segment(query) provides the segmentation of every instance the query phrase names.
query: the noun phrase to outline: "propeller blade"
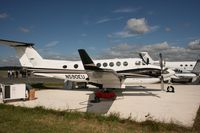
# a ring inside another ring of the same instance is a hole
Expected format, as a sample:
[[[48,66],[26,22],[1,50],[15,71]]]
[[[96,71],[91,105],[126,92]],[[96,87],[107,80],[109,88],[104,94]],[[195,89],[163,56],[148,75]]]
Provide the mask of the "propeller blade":
[[[164,91],[164,81],[163,72],[164,74],[163,65],[163,58],[161,52],[159,55],[160,59],[160,63],[161,73],[160,79],[161,83],[161,90]]]
[[[160,63],[161,71],[161,75],[163,72],[163,60],[161,52],[159,55],[160,57]]]
[[[150,61],[149,62],[149,58],[147,58],[147,63],[146,64],[148,65]]]

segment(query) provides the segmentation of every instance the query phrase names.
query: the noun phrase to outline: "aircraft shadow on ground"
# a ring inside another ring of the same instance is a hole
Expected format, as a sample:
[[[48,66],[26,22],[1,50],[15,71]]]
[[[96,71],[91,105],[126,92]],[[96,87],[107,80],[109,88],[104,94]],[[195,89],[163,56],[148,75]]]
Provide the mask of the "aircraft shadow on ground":
[[[85,107],[79,109],[87,108],[86,109],[86,111],[89,112],[93,112],[103,114],[109,113],[107,112],[109,111],[111,107],[114,102],[114,101],[119,100],[123,100],[125,96],[149,96],[157,98],[161,98],[158,95],[148,91],[161,91],[157,89],[139,89],[139,93],[138,90],[132,90],[132,92],[134,93],[129,92],[131,91],[130,89],[127,94],[126,90],[124,91],[117,90],[116,93],[117,96],[115,100],[111,99],[101,99],[101,101],[97,103],[93,103],[90,101],[94,100],[94,95],[96,94],[92,93],[88,93],[85,95],[89,95],[88,101],[81,102],[78,104],[82,105],[85,105]],[[84,91],[82,90],[75,90],[78,91]],[[141,92],[142,91],[144,92]]]

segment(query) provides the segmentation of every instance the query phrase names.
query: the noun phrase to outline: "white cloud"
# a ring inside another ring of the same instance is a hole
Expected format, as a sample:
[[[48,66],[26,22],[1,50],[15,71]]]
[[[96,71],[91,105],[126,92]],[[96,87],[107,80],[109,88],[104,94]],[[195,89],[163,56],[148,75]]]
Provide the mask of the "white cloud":
[[[107,35],[110,37],[118,37],[125,38],[137,36],[137,34],[131,34],[127,31],[120,31],[122,32],[117,32],[113,34]]]
[[[193,50],[200,50],[200,39],[196,40],[189,42],[188,47],[189,48]]]
[[[125,28],[129,33],[134,34],[142,34],[147,32],[151,30],[150,29],[145,19],[146,18],[135,19],[137,18],[131,18],[133,19],[129,19],[127,22],[126,28]]]
[[[13,56],[8,57],[0,58],[0,66],[19,66],[20,64],[18,58]]]
[[[0,19],[3,19],[8,18],[8,14],[6,13],[0,13]]]
[[[171,28],[167,27],[164,29],[166,32],[170,32],[171,30]]]
[[[156,50],[157,51],[162,50],[166,50],[170,48],[169,44],[165,41],[166,42],[163,42],[155,44],[150,45],[146,45],[141,48],[141,50],[146,51]]]
[[[118,17],[116,18],[103,18],[97,21],[96,24],[107,23],[105,22],[115,21],[123,19],[123,17]]]
[[[29,33],[30,31],[30,29],[24,27],[20,27],[19,30],[24,33]]]
[[[131,37],[144,34],[148,32],[156,30],[159,27],[157,26],[149,26],[145,18],[141,18],[137,19],[136,18],[132,18],[128,20],[126,25],[123,31],[117,32],[113,34],[109,35],[109,37],[120,37],[124,38]]]
[[[52,59],[64,59],[64,57],[60,52],[56,51],[55,46],[59,45],[60,42],[58,41],[52,41],[50,42],[46,44],[45,44],[43,48],[38,49],[39,53],[45,58]]]
[[[54,41],[50,42],[44,46],[47,48],[53,47],[59,44],[59,41]]]
[[[179,47],[171,45],[167,42],[166,41],[164,42],[153,44],[144,45],[136,44],[120,44],[112,47],[105,50],[102,56],[102,58],[124,58],[139,57],[138,54],[140,52],[145,52],[143,51],[149,52],[153,59],[158,60],[158,57],[159,53],[162,53],[164,58],[168,60],[174,61],[189,60],[196,60],[200,58],[200,49],[195,49],[195,50],[188,47]]]
[[[128,43],[122,43],[124,44],[120,44],[115,47],[110,48],[113,50],[115,50],[126,51],[132,49],[133,47],[133,46],[126,44]]]
[[[141,8],[142,7],[137,7],[133,8],[122,8],[114,10],[113,13],[131,13],[139,11]]]
[[[104,23],[112,20],[109,18],[104,18],[99,20],[95,23],[99,24]]]

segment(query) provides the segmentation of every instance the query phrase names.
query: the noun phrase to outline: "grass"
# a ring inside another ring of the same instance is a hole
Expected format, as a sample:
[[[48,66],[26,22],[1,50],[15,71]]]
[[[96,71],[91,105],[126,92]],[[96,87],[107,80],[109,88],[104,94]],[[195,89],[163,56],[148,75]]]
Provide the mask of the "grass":
[[[198,115],[195,121],[193,128],[189,128],[177,125],[173,123],[165,124],[166,123],[157,122],[149,120],[142,122],[136,122],[130,119],[120,119],[118,113],[111,113],[110,115],[106,116],[99,114],[92,113],[74,112],[69,110],[67,111],[59,111],[44,109],[43,107],[29,108],[21,107],[17,107],[9,105],[0,104],[0,133],[14,133],[12,132],[19,133],[46,132],[51,133],[55,132],[76,133],[127,133],[149,132],[147,133],[162,132],[167,133],[171,132],[176,133],[181,132],[179,133],[198,132],[199,130],[199,124],[200,118],[199,120],[200,111],[198,111]]]

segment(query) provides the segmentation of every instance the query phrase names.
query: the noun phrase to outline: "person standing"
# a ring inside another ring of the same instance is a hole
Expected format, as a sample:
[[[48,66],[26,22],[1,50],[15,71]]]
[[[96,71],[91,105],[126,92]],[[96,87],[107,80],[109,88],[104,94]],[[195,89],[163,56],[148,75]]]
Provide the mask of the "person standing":
[[[9,79],[11,75],[11,71],[9,69],[7,72],[8,77]]]
[[[11,74],[12,79],[14,79],[15,75],[14,69],[13,71],[12,69]]]

